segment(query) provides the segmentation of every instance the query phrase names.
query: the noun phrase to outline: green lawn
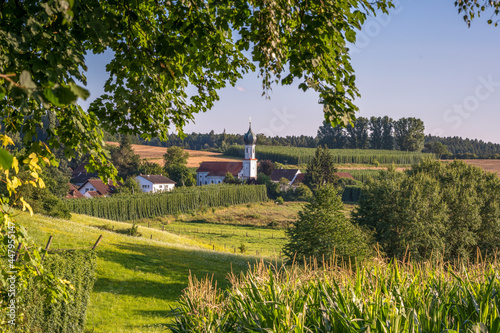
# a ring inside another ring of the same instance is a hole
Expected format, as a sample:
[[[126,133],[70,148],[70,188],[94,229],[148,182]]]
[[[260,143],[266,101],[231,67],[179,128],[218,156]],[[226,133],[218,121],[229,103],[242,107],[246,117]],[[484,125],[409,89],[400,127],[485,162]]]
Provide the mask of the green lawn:
[[[232,270],[236,272],[247,269],[249,264],[255,262],[255,257],[216,252],[207,249],[208,245],[158,230],[139,228],[143,236],[138,238],[91,227],[105,225],[120,229],[130,226],[127,224],[74,214],[71,222],[37,215],[32,217],[22,212],[16,219],[27,228],[29,233],[40,244],[44,246],[50,234],[54,236],[51,248],[90,248],[102,233],[103,237],[98,249],[97,277],[88,311],[87,327],[95,332],[160,332],[171,319],[169,310],[176,307],[181,292],[187,285],[189,272],[199,277],[213,275],[221,286],[226,286],[225,276]]]

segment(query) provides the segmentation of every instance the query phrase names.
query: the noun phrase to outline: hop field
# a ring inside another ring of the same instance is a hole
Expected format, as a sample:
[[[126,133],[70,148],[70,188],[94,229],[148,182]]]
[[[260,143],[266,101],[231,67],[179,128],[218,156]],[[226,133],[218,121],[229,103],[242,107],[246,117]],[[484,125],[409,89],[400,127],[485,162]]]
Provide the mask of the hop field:
[[[335,163],[340,164],[377,164],[375,163],[388,164],[409,165],[417,163],[425,158],[436,158],[433,154],[414,152],[409,152],[390,150],[349,149],[330,149]],[[262,146],[256,145],[256,157],[260,160],[271,160],[274,162],[297,165],[310,162],[314,156],[315,148],[288,147],[278,146]],[[237,157],[244,157],[244,146],[231,146],[224,154]]]
[[[154,217],[197,210],[203,207],[214,207],[237,204],[267,201],[268,199],[265,185],[211,185],[209,186],[186,188],[178,188],[171,192],[158,193],[154,194],[149,193],[123,196],[118,196],[102,198],[95,198],[90,200],[80,199],[69,199],[65,201],[67,206],[73,213],[89,215],[102,218],[119,221],[127,221]]]

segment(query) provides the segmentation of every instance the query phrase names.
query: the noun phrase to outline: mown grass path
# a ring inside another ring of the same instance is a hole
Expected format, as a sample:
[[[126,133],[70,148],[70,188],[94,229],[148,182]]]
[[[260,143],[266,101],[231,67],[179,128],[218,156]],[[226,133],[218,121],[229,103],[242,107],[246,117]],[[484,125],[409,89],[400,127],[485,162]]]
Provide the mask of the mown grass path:
[[[96,280],[87,317],[87,328],[96,332],[160,332],[165,330],[165,325],[171,321],[169,310],[176,307],[181,292],[187,285],[190,272],[199,277],[212,276],[223,289],[227,285],[226,276],[231,270],[235,272],[243,271],[256,261],[256,257],[211,251],[208,245],[189,239],[158,230],[139,227],[142,237],[132,237],[110,231],[102,230],[95,227],[105,225],[112,226],[115,230],[130,227],[129,223],[122,223],[74,214],[71,221],[60,220],[37,215],[31,217],[23,212],[16,219],[27,228],[29,233],[40,245],[44,245],[50,235],[54,236],[51,248],[90,248],[102,233],[103,237],[98,249]]]

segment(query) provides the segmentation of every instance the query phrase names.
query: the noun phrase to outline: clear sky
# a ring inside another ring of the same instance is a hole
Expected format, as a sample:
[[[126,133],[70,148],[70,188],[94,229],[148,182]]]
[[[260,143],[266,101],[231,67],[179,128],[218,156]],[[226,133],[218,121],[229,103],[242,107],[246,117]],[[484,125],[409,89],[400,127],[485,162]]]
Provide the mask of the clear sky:
[[[487,25],[486,20],[489,16],[476,20],[469,29],[454,6],[454,0],[401,0],[389,16],[380,16],[368,19],[351,50],[352,61],[357,77],[356,83],[362,96],[355,101],[360,109],[358,116],[370,117],[387,115],[395,119],[411,116],[421,118],[426,124],[426,133],[442,136],[459,136],[500,143],[500,28]],[[244,133],[248,125],[248,118],[252,116],[252,127],[255,132],[270,135],[315,135],[323,119],[322,107],[318,103],[318,95],[312,92],[304,93],[296,85],[285,87],[274,86],[270,101],[262,97],[261,83],[256,73],[250,73],[238,82],[236,87],[230,87],[220,91],[220,99],[210,111],[195,116],[195,122],[186,127],[186,133],[197,132],[206,133],[213,129],[217,134],[225,129],[229,133]],[[81,105],[87,107],[88,103],[103,92],[102,87],[106,78],[105,65],[112,54],[87,56],[89,71],[87,75],[91,98]]]

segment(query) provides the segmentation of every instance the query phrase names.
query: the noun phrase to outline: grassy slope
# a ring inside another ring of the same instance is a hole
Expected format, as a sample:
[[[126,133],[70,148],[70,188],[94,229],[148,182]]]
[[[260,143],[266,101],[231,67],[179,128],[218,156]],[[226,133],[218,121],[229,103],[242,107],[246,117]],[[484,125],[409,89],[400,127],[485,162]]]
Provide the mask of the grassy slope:
[[[286,241],[284,229],[297,218],[299,210],[303,207],[303,203],[294,202],[277,205],[271,202],[246,205],[236,205],[225,208],[210,209],[205,212],[199,212],[191,214],[184,214],[137,221],[141,225],[149,224],[151,228],[161,229],[164,224],[167,231],[212,245],[217,250],[231,252],[237,251],[243,243],[246,248],[246,253],[255,255],[278,256]],[[275,223],[274,229],[267,226],[271,223]]]
[[[90,248],[101,233],[103,238],[98,248],[97,278],[91,298],[91,303],[88,314],[87,327],[97,332],[158,332],[164,330],[164,325],[171,320],[168,312],[171,307],[175,307],[182,290],[187,286],[189,271],[199,277],[213,274],[219,285],[224,286],[226,274],[232,270],[236,272],[248,268],[248,262],[256,262],[253,257],[214,252],[203,248],[208,246],[193,240],[173,235],[169,233],[145,228],[138,228],[144,236],[139,238],[132,237],[91,227],[105,224],[116,229],[124,228],[127,224],[75,214],[70,222],[36,215],[32,217],[25,213],[18,215],[17,220],[26,227],[39,244],[45,244],[50,234],[54,236],[51,248]]]

